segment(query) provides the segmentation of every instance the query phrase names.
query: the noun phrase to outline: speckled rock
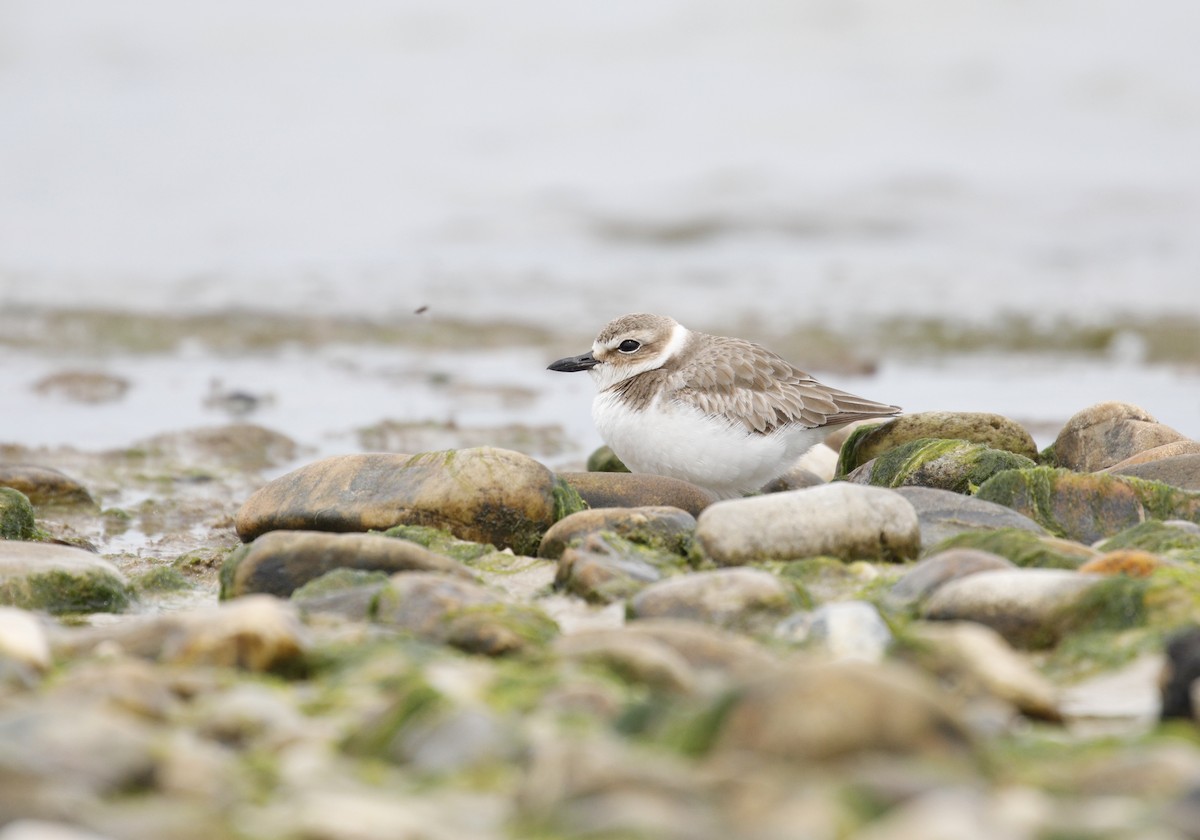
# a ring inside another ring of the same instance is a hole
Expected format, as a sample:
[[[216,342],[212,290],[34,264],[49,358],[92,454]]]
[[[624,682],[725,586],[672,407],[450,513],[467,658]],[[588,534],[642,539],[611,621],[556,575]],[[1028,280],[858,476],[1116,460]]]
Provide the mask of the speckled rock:
[[[1142,452],[1167,444],[1186,439],[1184,435],[1160,423],[1145,410],[1130,404],[1118,402],[1104,402],[1080,411],[1069,419],[1048,451],[1050,463],[1080,472],[1092,472],[1110,467]]]
[[[96,507],[96,503],[82,484],[58,470],[39,466],[14,464],[0,464],[0,487],[8,487],[19,491],[24,494],[35,508],[69,506]]]
[[[436,573],[412,572],[394,575],[377,597],[375,617],[379,622],[404,629],[425,640],[446,643],[472,653],[499,655],[547,644],[557,635],[557,625],[537,607],[509,604],[492,590],[459,578]]]
[[[730,751],[745,751],[788,760],[821,761],[866,752],[964,754],[968,751],[966,730],[957,713],[947,705],[939,688],[914,669],[888,663],[846,662],[794,665],[748,686],[732,703],[723,721],[714,746],[718,754]]]
[[[1100,551],[1075,541],[1017,529],[1001,529],[996,531],[974,532],[965,532],[949,538],[930,548],[930,556],[950,550],[965,549],[974,549],[998,555],[1021,567],[1076,569],[1100,555]]]
[[[979,498],[1003,504],[1032,518],[1053,534],[1089,544],[1149,519],[1181,519],[1200,522],[1200,495],[1155,482],[1103,473],[1082,474],[1063,469],[1039,467],[1033,469],[1008,471],[998,474],[983,484],[975,495]]]
[[[1060,624],[1061,616],[1105,578],[1062,569],[1018,569],[1010,571],[985,571],[952,581],[940,587],[925,601],[922,611],[923,617],[933,620],[969,620],[992,627],[1014,646],[1025,648],[1039,648],[1053,645],[1062,635]]]
[[[0,603],[54,613],[91,612],[120,612],[128,606],[132,593],[126,579],[111,563],[87,551],[56,544],[6,541],[0,541]]]
[[[1028,517],[1002,505],[953,491],[924,487],[907,486],[894,489],[912,504],[917,513],[920,526],[922,547],[929,548],[958,533],[1014,528],[1041,534],[1046,530]]]
[[[1025,659],[1018,655],[999,633],[983,624],[971,621],[917,622],[908,628],[909,637],[932,648],[934,657],[922,660],[922,664],[933,673],[944,678],[951,678],[962,688],[964,681],[976,683],[981,690],[1012,704],[1021,712],[1031,717],[1048,720],[1060,720],[1058,692],[1053,685]],[[969,692],[975,686],[964,686]]]
[[[743,626],[765,616],[783,614],[792,608],[793,593],[790,588],[769,572],[755,569],[723,569],[679,576],[650,585],[634,596],[629,605],[631,614],[640,618],[679,618],[707,622],[724,626]]]
[[[507,450],[486,447],[415,455],[371,454],[336,456],[310,464],[270,482],[249,498],[236,515],[237,534],[246,542],[270,530],[364,531],[385,529],[401,524],[422,525],[445,529],[462,539],[492,544],[526,554],[534,553],[543,533],[558,519],[583,507],[580,499],[544,466],[525,455]]]
[[[895,447],[857,468],[844,477],[852,483],[883,487],[918,486],[952,491],[958,493],[968,493],[999,471],[1036,466],[1031,459],[1010,452],[960,440],[922,438]]]
[[[36,532],[36,525],[33,507],[29,499],[20,491],[8,487],[0,487],[0,540],[30,540]]]
[[[684,480],[644,473],[563,472],[558,476],[575,490],[590,508],[673,507],[680,508],[695,516],[716,500],[710,492]]]
[[[600,508],[576,512],[558,521],[543,536],[537,556],[548,559],[558,559],[568,545],[593,533],[610,532],[636,543],[680,554],[687,554],[696,526],[695,517],[680,508],[658,506],[635,508]]]
[[[579,595],[591,601],[605,603],[631,597],[647,585],[660,580],[666,573],[682,567],[683,561],[681,557],[640,546],[611,534],[591,534],[579,545],[567,548],[559,558],[555,583],[557,587]]]
[[[10,607],[0,607],[0,659],[8,658],[39,672],[47,670],[51,666],[50,648],[46,633],[41,623],[35,615],[27,611]]]
[[[940,586],[952,580],[985,571],[1016,568],[1012,562],[1002,556],[986,551],[967,548],[947,550],[930,555],[909,569],[891,588],[889,595],[901,604],[912,603],[926,597]]]
[[[1110,469],[1111,473],[1164,483],[1180,489],[1195,492],[1200,491],[1200,454],[1181,454],[1168,457],[1141,460],[1137,459],[1168,448],[1194,447],[1200,449],[1200,442],[1186,441],[1158,448],[1120,463]]]
[[[342,568],[393,573],[403,571],[434,571],[471,578],[470,572],[455,560],[433,552],[409,541],[368,534],[336,534],[312,531],[271,531],[231,553],[222,567],[220,598],[227,599],[257,592],[286,597],[299,587],[335,569]]]
[[[882,424],[862,427],[851,434],[842,446],[837,471],[837,475],[845,475],[890,450],[917,440],[926,438],[964,440],[1032,459],[1037,457],[1036,446],[1028,431],[1013,421],[1000,415],[987,413],[932,411],[904,415]]]
[[[919,521],[911,504],[893,491],[838,482],[808,489],[726,501],[709,506],[699,517],[696,537],[704,553],[720,565],[735,565],[772,560],[786,560],[823,555],[835,556],[843,559],[898,560],[915,557],[920,547]]]

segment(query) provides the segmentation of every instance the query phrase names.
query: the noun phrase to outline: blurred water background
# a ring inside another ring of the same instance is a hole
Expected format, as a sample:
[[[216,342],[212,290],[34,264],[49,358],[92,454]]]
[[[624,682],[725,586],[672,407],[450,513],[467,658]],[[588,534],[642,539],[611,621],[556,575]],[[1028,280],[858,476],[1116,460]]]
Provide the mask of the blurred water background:
[[[589,420],[590,382],[543,371],[550,359],[583,351],[601,324],[624,311],[661,311],[698,328],[758,338],[830,382],[907,408],[995,411],[1025,422],[1044,444],[1071,413],[1106,398],[1134,402],[1193,438],[1200,434],[1200,6],[1186,0],[779,1],[647,0],[593,4],[354,0],[318,2],[0,0],[0,443],[90,448],[122,446],[162,430],[247,418],[292,435],[316,453],[465,440],[471,434],[567,464],[598,443]],[[53,386],[56,374],[97,372],[129,386],[116,398],[89,403]]]

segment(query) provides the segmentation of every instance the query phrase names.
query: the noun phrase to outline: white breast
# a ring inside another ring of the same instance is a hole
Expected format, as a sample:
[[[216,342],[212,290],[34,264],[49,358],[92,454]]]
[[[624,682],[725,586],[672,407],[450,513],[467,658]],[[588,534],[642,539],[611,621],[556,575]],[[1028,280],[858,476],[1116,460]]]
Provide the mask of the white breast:
[[[709,489],[721,497],[731,497],[753,492],[786,471],[798,457],[822,439],[827,430],[788,427],[769,435],[752,434],[719,418],[707,416],[693,407],[677,402],[660,403],[657,399],[646,410],[632,411],[611,393],[600,393],[593,402],[593,419],[603,439],[633,472],[645,472],[680,478]]]

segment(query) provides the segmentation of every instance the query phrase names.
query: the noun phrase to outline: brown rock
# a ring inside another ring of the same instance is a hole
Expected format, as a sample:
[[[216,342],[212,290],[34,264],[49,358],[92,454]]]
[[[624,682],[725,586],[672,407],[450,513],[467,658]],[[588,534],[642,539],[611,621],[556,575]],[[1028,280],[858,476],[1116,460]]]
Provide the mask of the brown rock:
[[[1149,577],[1159,568],[1166,564],[1162,557],[1149,552],[1137,549],[1121,549],[1107,553],[1088,562],[1079,567],[1078,572],[1111,575],[1123,574],[1132,577]]]
[[[921,439],[962,440],[1013,453],[1032,459],[1037,459],[1036,446],[1028,431],[1014,421],[997,414],[973,412],[930,411],[900,416],[848,441],[849,446],[843,445],[839,463],[839,474],[845,474],[898,446]]]
[[[1138,462],[1139,458],[1174,448],[1187,448],[1200,445],[1191,441],[1182,441],[1175,444],[1168,444],[1125,460],[1110,469],[1110,473],[1157,481],[1188,491],[1200,491],[1200,454],[1184,454]]]
[[[716,499],[710,492],[683,480],[643,473],[577,472],[560,473],[560,477],[573,487],[591,508],[670,506],[683,509],[695,517]]]
[[[1055,464],[1080,472],[1092,472],[1113,466],[1137,454],[1177,441],[1186,440],[1184,435],[1158,422],[1146,411],[1136,406],[1119,402],[1106,402],[1089,407],[1070,418],[1059,434],[1052,448]]]
[[[558,517],[574,511],[565,508],[566,496],[552,472],[532,458],[512,451],[486,447],[409,456],[379,453],[337,456],[306,465],[265,485],[242,506],[236,517],[237,534],[246,542],[270,530],[381,531],[399,524],[422,525],[448,530],[458,538],[510,548],[523,555],[535,552],[542,535]]]
[[[9,487],[23,493],[35,507],[82,505],[88,507],[96,507],[96,503],[83,485],[58,470],[37,466],[0,464],[0,486]]]
[[[658,547],[677,553],[685,552],[696,527],[696,518],[680,508],[660,506],[633,508],[596,508],[576,512],[558,521],[544,535],[538,550],[538,556],[547,559],[559,559],[568,545],[591,534],[605,531],[614,533],[636,543]]]

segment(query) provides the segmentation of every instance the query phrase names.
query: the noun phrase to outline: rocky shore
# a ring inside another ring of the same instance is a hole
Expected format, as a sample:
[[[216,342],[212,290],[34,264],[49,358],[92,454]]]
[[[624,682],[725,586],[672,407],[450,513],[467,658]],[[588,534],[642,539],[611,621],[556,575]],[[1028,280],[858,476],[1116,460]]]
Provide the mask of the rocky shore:
[[[1040,453],[1025,428],[1001,415],[925,412],[838,433],[765,494],[718,503],[686,482],[616,471],[556,473],[530,456],[490,445],[432,452],[351,454],[307,462],[289,438],[246,424],[162,435],[128,449],[100,453],[0,447],[0,838],[293,838],[333,840],[476,838],[866,838],[873,840],[1056,838],[1200,839],[1200,749],[1191,690],[1200,659],[1200,445],[1129,404],[1103,403],[1078,412]],[[592,466],[620,469],[601,453]]]

